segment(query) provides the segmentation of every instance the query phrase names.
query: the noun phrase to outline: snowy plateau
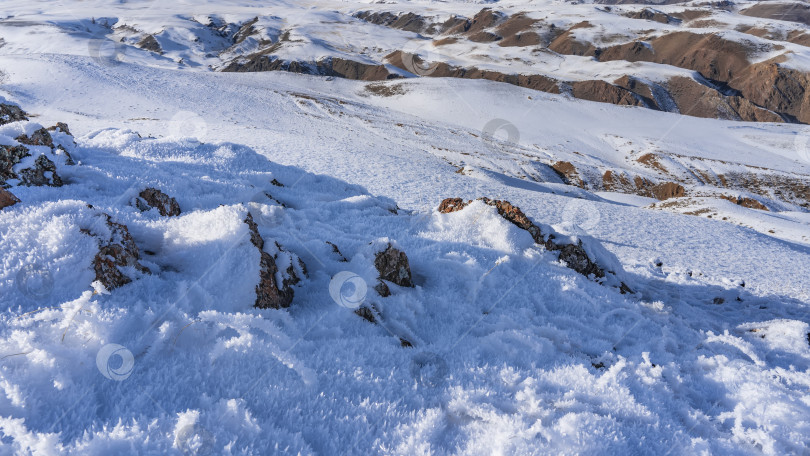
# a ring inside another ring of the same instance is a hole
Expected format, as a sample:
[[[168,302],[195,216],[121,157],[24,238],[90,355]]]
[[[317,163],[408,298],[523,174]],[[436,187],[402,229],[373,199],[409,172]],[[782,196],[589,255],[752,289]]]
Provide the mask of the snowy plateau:
[[[810,4],[784,1],[681,0],[0,0],[0,455],[757,455],[810,455]]]

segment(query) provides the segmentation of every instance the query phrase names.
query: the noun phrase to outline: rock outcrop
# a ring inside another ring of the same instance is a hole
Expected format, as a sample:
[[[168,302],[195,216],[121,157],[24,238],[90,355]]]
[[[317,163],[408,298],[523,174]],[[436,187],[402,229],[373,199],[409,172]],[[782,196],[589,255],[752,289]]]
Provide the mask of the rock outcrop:
[[[66,124],[60,123],[50,129],[38,128],[29,135],[23,134],[15,138],[17,145],[0,145],[0,185],[6,185],[9,180],[19,179],[19,184],[30,186],[62,186],[63,182],[57,171],[57,162],[69,165],[73,164],[72,158],[61,144],[55,145],[50,131],[59,131],[69,135],[69,130]],[[20,169],[21,162],[28,165],[24,168]],[[51,149],[43,152],[41,147]]]
[[[0,211],[4,208],[12,206],[21,201],[17,197],[10,192],[0,187]]]
[[[389,244],[385,249],[377,253],[375,259],[375,267],[379,273],[379,278],[404,287],[414,287],[408,258],[405,253]],[[382,294],[385,292],[377,290]]]
[[[253,307],[265,309],[270,308],[278,309],[289,307],[293,301],[294,295],[293,285],[299,283],[301,279],[293,263],[297,261],[302,272],[306,275],[306,270],[300,258],[284,250],[276,243],[279,253],[275,257],[264,250],[265,243],[251,214],[248,214],[244,221],[249,227],[251,242],[260,252],[260,280],[256,288],[256,300]],[[279,255],[285,255],[289,265],[285,270],[280,271],[277,262]],[[277,281],[277,275],[280,272],[281,281]]]
[[[152,35],[146,35],[137,43],[137,47],[152,52],[159,54],[162,54],[163,52],[162,48],[156,38]]]
[[[348,59],[333,57],[310,62],[289,61],[278,58],[270,52],[260,52],[243,58],[235,59],[224,66],[220,71],[227,72],[247,72],[282,71],[305,74],[338,77],[348,79],[368,81],[380,81],[394,79],[400,76],[388,71],[384,65],[376,65],[363,63]]]
[[[496,208],[500,216],[522,229],[526,230],[537,244],[544,246],[547,250],[557,252],[559,260],[564,262],[568,267],[583,275],[598,278],[605,278],[605,271],[592,260],[584,249],[581,241],[574,243],[560,242],[553,233],[544,234],[539,227],[532,222],[519,208],[507,201],[493,200],[485,197],[478,200]],[[450,198],[442,201],[438,210],[444,214],[461,210],[473,201],[464,202],[461,198]],[[620,288],[622,292],[629,291],[628,287],[622,283]]]
[[[131,282],[132,278],[126,274],[136,271],[149,274],[149,270],[139,263],[140,255],[138,248],[126,225],[113,222],[110,216],[106,214],[101,214],[105,219],[108,233],[95,233],[89,230],[82,230],[97,238],[99,242],[99,250],[93,260],[93,267],[96,275],[94,279],[98,281],[109,291]]]
[[[159,190],[154,188],[145,188],[135,200],[135,204],[138,209],[142,211],[148,211],[154,208],[157,209],[161,216],[177,216],[181,214],[181,209],[175,198],[171,197]]]
[[[10,123],[20,121],[28,121],[27,114],[18,106],[13,104],[5,103],[0,103],[0,125],[4,125]]]

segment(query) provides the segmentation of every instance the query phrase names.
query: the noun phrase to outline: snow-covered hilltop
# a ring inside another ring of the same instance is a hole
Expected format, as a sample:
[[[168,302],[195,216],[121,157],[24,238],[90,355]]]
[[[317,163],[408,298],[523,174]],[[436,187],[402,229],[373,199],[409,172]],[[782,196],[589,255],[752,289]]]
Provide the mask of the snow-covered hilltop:
[[[0,10],[0,454],[802,454],[810,451],[810,135],[805,101],[807,12],[802,4],[705,2],[614,5],[531,1],[479,2],[76,1],[54,4],[7,0]]]

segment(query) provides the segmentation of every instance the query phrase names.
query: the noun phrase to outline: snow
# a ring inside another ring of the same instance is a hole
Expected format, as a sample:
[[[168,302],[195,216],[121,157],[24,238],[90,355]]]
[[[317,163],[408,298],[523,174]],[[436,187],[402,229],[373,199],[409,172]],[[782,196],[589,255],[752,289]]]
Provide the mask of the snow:
[[[704,158],[807,174],[810,167],[796,152],[796,125],[734,123],[585,102],[482,81],[420,79],[396,82],[404,93],[387,98],[369,94],[364,83],[286,74],[225,74],[205,71],[206,64],[180,69],[173,58],[199,59],[178,28],[167,27],[162,38],[183,45],[164,59],[128,47],[122,62],[108,66],[88,54],[86,40],[49,25],[2,26],[2,94],[37,117],[0,128],[0,144],[13,144],[16,135],[65,120],[77,139],[55,134],[78,165],[58,165],[65,187],[11,187],[22,203],[0,210],[0,454],[725,454],[802,454],[810,447],[809,241],[807,213],[790,206],[769,214],[714,200],[705,203],[731,222],[650,208],[648,199],[612,194],[591,194],[553,179],[536,160],[587,155],[589,160],[627,167],[626,156],[659,148],[696,160]],[[444,197],[508,199],[540,226],[579,241],[637,293],[625,295],[573,272],[491,207],[475,201],[459,213],[441,214],[435,210]],[[308,275],[296,288],[292,307],[280,310],[253,308],[260,260],[243,219],[251,212],[271,253],[276,242],[305,261]],[[133,282],[110,292],[92,281],[96,241],[81,230],[104,231],[102,212],[128,227],[151,274],[130,272]],[[180,10],[187,18],[212,14],[206,3],[153,4],[154,12],[124,3],[84,2],[68,20],[59,8],[11,0],[0,9],[22,21],[42,12],[41,22],[137,15],[150,33],[181,18],[175,14],[159,25],[160,8]],[[392,296],[381,299],[375,290],[374,254],[390,243],[407,253],[416,287],[390,285]],[[169,218],[136,209],[131,202],[145,187],[155,187],[176,198],[184,214]],[[301,10],[284,21],[324,21],[346,10],[379,4],[281,4],[278,11]],[[253,2],[235,2],[218,13],[232,22],[256,16]],[[482,131],[492,119],[503,119],[520,133],[482,140]],[[380,324],[372,325],[353,313],[358,300],[375,305]],[[318,32],[313,25],[300,52],[316,57]],[[334,299],[350,290],[334,286],[350,278],[356,283],[350,304]],[[474,14],[483,5],[451,3],[454,11]],[[441,15],[449,5],[429,3]],[[346,262],[326,242],[337,244]]]

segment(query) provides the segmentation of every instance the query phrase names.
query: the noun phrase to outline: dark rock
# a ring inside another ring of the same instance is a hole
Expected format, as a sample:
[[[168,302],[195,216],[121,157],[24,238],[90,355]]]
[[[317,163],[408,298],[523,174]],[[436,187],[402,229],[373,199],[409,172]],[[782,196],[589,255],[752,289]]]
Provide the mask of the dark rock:
[[[46,146],[52,149],[54,146],[52,138],[49,132],[44,128],[40,128],[32,133],[31,136],[22,135],[14,139],[23,144],[34,146]]]
[[[259,250],[261,255],[260,262],[260,281],[256,288],[256,300],[254,306],[258,308],[272,308],[276,309],[289,307],[292,302],[294,295],[293,286],[301,280],[296,273],[292,263],[296,258],[306,275],[305,267],[300,259],[291,255],[290,267],[282,274],[282,283],[277,283],[276,274],[279,270],[275,258],[264,250],[264,241],[258,231],[258,227],[249,212],[244,222],[248,225],[252,242]],[[280,251],[285,253],[280,245],[276,244]]]
[[[108,291],[129,283],[133,280],[122,272],[121,267],[132,267],[143,273],[149,273],[148,269],[139,263],[140,256],[137,246],[125,225],[113,222],[108,214],[101,214],[106,218],[106,222],[110,232],[109,237],[99,238],[99,251],[92,262],[96,275],[95,279],[103,284]]]
[[[13,170],[13,166],[20,162],[24,158],[30,155],[30,154],[27,148],[23,146],[10,146],[0,145],[0,181],[19,178]]]
[[[72,157],[63,146],[59,145],[55,148],[55,150],[59,150],[61,153],[65,155],[65,164],[70,166],[74,166],[76,164]]]
[[[10,123],[18,121],[27,121],[26,113],[18,106],[11,104],[4,103],[0,103],[0,125],[4,125]]]
[[[725,301],[725,299],[721,297],[715,297],[713,300],[713,304],[719,305],[724,303]]]
[[[56,126],[52,126],[47,129],[49,131],[60,131],[68,135],[73,136],[69,129],[67,124],[63,122],[57,122]]]
[[[274,179],[271,180],[271,184],[275,186],[282,187],[284,187],[284,185],[274,178]]]
[[[154,188],[148,188],[140,192],[139,197],[135,200],[136,207],[142,211],[147,211],[156,208],[161,216],[177,216],[181,214],[181,210],[176,200],[159,190]]]
[[[0,187],[0,210],[4,208],[12,206],[21,201],[17,197],[10,192]]]
[[[565,262],[568,267],[581,274],[587,276],[593,275],[599,279],[605,276],[604,271],[591,260],[580,243],[576,244],[565,244],[560,249],[559,260]]]
[[[529,232],[535,242],[539,244],[545,244],[546,242],[540,228],[535,225],[518,207],[514,206],[508,201],[494,200],[485,197],[479,199],[486,204],[497,208],[499,215],[519,227]]]
[[[374,310],[369,307],[364,305],[355,310],[354,313],[367,321],[371,323],[376,323],[376,318]]]
[[[391,294],[390,288],[388,286],[384,281],[378,279],[378,283],[374,286],[375,291],[382,297],[389,297]]]
[[[576,168],[572,163],[565,161],[557,161],[551,165],[552,170],[558,175],[565,184],[585,188],[585,185]]]
[[[137,43],[137,47],[142,49],[160,54],[164,53],[163,52],[161,46],[153,35],[146,35]]]
[[[61,178],[56,172],[56,164],[44,155],[40,155],[35,161],[34,167],[20,170],[19,178],[25,186],[48,186],[59,187],[63,185]]]
[[[380,279],[386,280],[403,287],[414,287],[413,283],[408,259],[405,253],[395,248],[389,244],[385,250],[377,253],[375,260],[375,266],[380,274]]]
[[[411,348],[413,347],[412,343],[411,343],[405,339],[400,337],[400,339],[399,337],[401,347],[406,348]]]

